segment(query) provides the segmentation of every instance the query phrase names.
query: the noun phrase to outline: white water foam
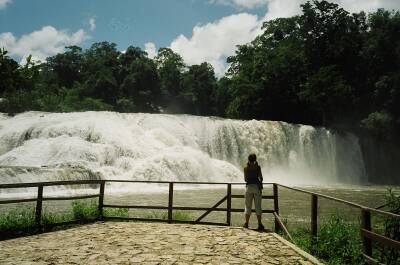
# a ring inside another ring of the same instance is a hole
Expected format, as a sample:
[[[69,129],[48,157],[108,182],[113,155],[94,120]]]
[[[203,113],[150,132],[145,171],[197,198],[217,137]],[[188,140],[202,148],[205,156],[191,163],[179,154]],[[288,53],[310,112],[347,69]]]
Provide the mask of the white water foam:
[[[0,183],[15,183],[47,180],[86,179],[96,177],[108,179],[232,182],[243,181],[242,169],[249,153],[256,153],[263,170],[265,182],[275,182],[294,185],[319,185],[343,183],[361,184],[366,177],[358,139],[352,134],[339,135],[323,128],[272,121],[246,121],[184,115],[146,114],[124,114],[109,112],[58,113],[28,112],[11,117],[0,116],[0,166],[5,167],[13,166],[56,168],[59,172],[55,174],[45,174],[31,173],[17,174],[19,169],[0,170]],[[93,174],[70,174],[58,173],[67,168],[76,168]],[[125,188],[123,184],[114,188]]]

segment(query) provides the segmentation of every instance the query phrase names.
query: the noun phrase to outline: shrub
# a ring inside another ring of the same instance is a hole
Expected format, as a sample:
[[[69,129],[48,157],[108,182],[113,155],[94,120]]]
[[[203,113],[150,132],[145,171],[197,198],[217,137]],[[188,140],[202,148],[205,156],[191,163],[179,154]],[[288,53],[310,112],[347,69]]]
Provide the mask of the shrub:
[[[73,201],[72,206],[73,216],[75,220],[88,221],[93,221],[99,218],[99,214],[97,202],[94,200],[90,200],[89,202],[79,201]]]
[[[382,111],[378,112],[374,112],[370,114],[369,115],[369,116],[361,121],[361,127],[368,130],[369,131],[378,136],[383,136],[392,129],[393,125],[393,118],[391,114],[385,111]]]
[[[127,113],[131,112],[135,112],[136,108],[136,106],[133,101],[132,99],[131,99],[124,98],[117,100],[116,110],[120,112],[124,112]]]
[[[315,241],[311,241],[310,231],[302,227],[293,233],[295,244],[319,258],[330,264],[363,264],[362,253],[362,246],[360,238],[360,234],[359,225],[349,223],[345,222],[343,218],[338,215],[332,215],[328,220],[321,225],[318,231],[318,236]]]
[[[399,251],[389,247],[384,246],[380,244],[377,244],[377,255],[379,260],[384,263],[389,265],[394,264],[400,264],[400,255]],[[392,217],[385,217],[384,220],[384,235],[389,238],[400,241],[400,219]],[[396,196],[390,188],[386,197],[386,206],[391,213],[400,214],[400,196]]]

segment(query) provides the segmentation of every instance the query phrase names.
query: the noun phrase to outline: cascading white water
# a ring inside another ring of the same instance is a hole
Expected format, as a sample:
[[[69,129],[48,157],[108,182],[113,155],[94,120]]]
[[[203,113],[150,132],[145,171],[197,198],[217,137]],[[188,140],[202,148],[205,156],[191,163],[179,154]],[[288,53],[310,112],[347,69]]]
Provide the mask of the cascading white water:
[[[58,172],[71,167],[96,173],[103,178],[114,179],[193,181],[243,181],[242,168],[246,161],[249,153],[256,153],[263,170],[265,181],[301,185],[314,185],[344,183],[358,184],[363,181],[365,174],[364,166],[357,138],[350,134],[339,135],[323,128],[269,121],[246,121],[184,115],[144,114],[123,114],[108,112],[56,113],[27,112],[14,117],[0,116],[0,183],[70,179],[72,174],[45,174],[31,173],[17,174],[19,169],[12,166],[58,168]],[[74,178],[92,178],[93,174],[73,174]]]

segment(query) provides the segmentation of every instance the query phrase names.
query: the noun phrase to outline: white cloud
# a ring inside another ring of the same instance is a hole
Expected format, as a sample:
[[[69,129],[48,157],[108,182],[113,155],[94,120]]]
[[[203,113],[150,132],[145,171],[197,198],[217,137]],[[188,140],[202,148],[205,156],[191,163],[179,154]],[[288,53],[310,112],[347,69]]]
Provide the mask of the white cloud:
[[[93,31],[96,29],[96,21],[95,17],[91,17],[89,20],[90,30]]]
[[[87,39],[88,37],[85,31],[81,29],[71,34],[63,30],[58,30],[51,26],[46,26],[41,29],[24,35],[19,38],[15,37],[11,32],[0,33],[0,47],[4,47],[11,55],[19,57],[24,60],[28,55],[32,55],[33,59],[43,61],[48,57],[64,51],[65,46],[73,45],[77,45]]]
[[[188,65],[203,63],[205,61],[213,65],[218,76],[222,76],[226,70],[226,66],[225,62],[227,57],[234,54],[237,45],[247,43],[254,39],[257,35],[261,33],[260,27],[261,23],[257,16],[245,13],[243,13],[224,17],[217,21],[203,25],[198,25],[194,27],[192,37],[188,38],[182,34],[174,40],[170,45],[171,49],[180,54]]]
[[[301,12],[301,8],[300,6],[301,4],[307,2],[304,0],[268,0],[268,10],[264,18],[264,20],[269,20],[274,19],[280,17],[288,17],[299,14]]]
[[[157,54],[157,52],[155,44],[151,42],[145,43],[145,49],[144,49],[147,53],[149,58],[154,59],[154,58]]]
[[[361,11],[370,12],[376,11],[379,8],[384,8],[389,10],[396,9],[400,9],[400,1],[396,0],[365,0],[361,1],[357,0],[335,0],[332,2],[335,2],[341,6],[346,10],[350,12],[357,12]]]
[[[0,0],[0,9],[2,9],[6,8],[7,5],[12,3],[12,0]]]
[[[246,8],[250,9],[262,6],[267,4],[269,0],[210,0],[209,3],[213,4],[217,4],[228,5],[233,6],[240,9]]]

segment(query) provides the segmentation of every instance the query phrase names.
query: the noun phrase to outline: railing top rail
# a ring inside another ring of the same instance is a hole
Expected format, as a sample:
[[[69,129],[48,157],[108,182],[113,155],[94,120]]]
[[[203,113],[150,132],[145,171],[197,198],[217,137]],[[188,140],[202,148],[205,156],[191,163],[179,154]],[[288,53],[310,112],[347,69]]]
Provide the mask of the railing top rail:
[[[241,182],[206,182],[186,181],[148,181],[142,180],[144,181],[136,180],[105,180],[106,182],[110,182],[129,183],[146,183],[165,184],[173,183],[175,184],[179,184],[206,185],[229,185],[227,184],[236,185],[244,185],[247,183]],[[263,185],[272,185],[276,183],[274,183],[263,183]]]
[[[171,183],[178,184],[206,185],[225,185],[229,184],[234,185],[246,185],[242,182],[201,182],[179,181],[156,181],[134,180],[112,180],[114,179],[107,180],[102,180],[86,180],[64,181],[42,182],[20,183],[0,184],[0,189],[19,188],[25,188],[43,186],[71,185],[88,184],[99,184],[103,181],[105,182],[124,183],[144,183],[163,184],[167,184]],[[265,185],[271,185],[275,183],[262,183]]]
[[[20,188],[26,188],[42,186],[56,186],[61,185],[59,186],[66,185],[70,185],[89,184],[100,184],[102,180],[77,180],[73,181],[63,181],[43,182],[38,182],[20,183],[0,184],[0,189]]]
[[[337,198],[331,196],[318,193],[309,191],[303,189],[291,187],[284,185],[280,184],[276,184],[284,188],[312,195],[341,203],[357,208],[366,210],[372,212],[397,218],[400,218],[400,215],[385,211],[377,209],[372,208],[355,203],[341,199]]]
[[[143,183],[166,184],[172,183],[176,184],[199,185],[225,185],[229,184],[234,185],[246,185],[242,182],[201,182],[179,181],[156,181],[134,180],[117,180],[113,179],[107,180],[98,180],[87,180],[65,181],[42,182],[22,183],[0,184],[0,189],[20,188],[24,188],[44,186],[52,186],[73,185],[96,184],[100,184],[101,182],[128,183]],[[316,196],[348,205],[354,207],[376,213],[393,217],[400,218],[400,215],[388,212],[381,210],[368,207],[355,203],[341,199],[326,195],[298,188],[291,187],[284,185],[276,183],[262,183],[265,185],[278,185],[284,188]]]

